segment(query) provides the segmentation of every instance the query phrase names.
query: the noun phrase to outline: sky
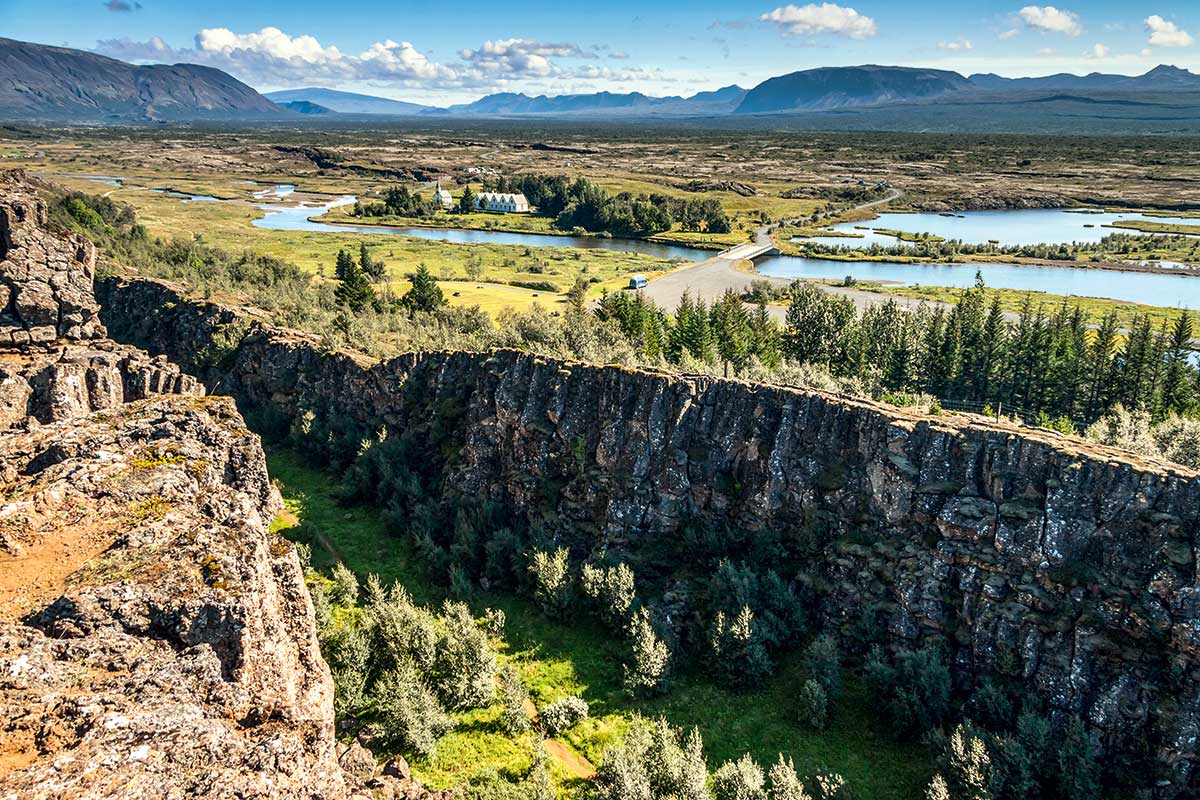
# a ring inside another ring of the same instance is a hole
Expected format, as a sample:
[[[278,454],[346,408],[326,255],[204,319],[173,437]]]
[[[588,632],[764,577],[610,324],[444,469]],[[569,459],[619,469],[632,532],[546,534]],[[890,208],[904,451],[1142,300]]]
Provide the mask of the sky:
[[[261,91],[320,86],[438,105],[469,101],[496,91],[554,94],[601,91],[686,95],[735,83],[748,88],[771,76],[814,67],[865,64],[935,67],[963,73],[992,72],[1013,77],[1066,72],[1139,74],[1163,62],[1200,72],[1200,1],[1152,0],[1134,5],[1124,0],[1066,0],[1059,6],[940,0],[844,0],[816,3],[612,0],[583,3],[576,0],[502,1],[451,0],[443,2],[293,0],[287,3],[253,0],[0,0],[0,36],[94,51],[136,63],[201,63],[219,67]]]

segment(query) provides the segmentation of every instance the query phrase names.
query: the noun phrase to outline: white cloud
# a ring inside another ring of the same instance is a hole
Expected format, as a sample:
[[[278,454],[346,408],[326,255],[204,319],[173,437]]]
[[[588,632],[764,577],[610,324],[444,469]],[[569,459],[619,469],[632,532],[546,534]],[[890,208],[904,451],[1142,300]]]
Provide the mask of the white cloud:
[[[1173,22],[1166,20],[1158,15],[1151,15],[1144,20],[1146,28],[1150,34],[1149,43],[1154,46],[1165,47],[1187,47],[1192,45],[1194,41],[1193,37],[1187,32],[1181,29]]]
[[[1097,43],[1085,54],[1087,58],[1094,59],[1105,59],[1110,53],[1109,48],[1102,44]]]
[[[1012,29],[1008,29],[996,35],[998,40],[1005,41],[1009,40],[1017,36],[1021,32],[1016,27]]]
[[[582,58],[596,58],[595,54],[583,50],[577,45],[570,43],[548,43],[530,39],[514,38],[484,42],[477,50],[465,49],[459,52],[463,60],[487,74],[509,76],[524,75],[545,76],[555,73],[557,68],[550,59],[567,57]]]
[[[969,51],[973,49],[973,43],[969,40],[961,37],[951,41],[938,42],[938,48],[950,52],[956,52]]]
[[[1082,30],[1078,15],[1072,12],[1059,9],[1053,6],[1026,6],[1019,10],[1018,15],[1024,24],[1028,27],[1051,32],[1061,33],[1071,36],[1078,36]]]
[[[146,41],[137,41],[125,38],[102,40],[97,42],[96,51],[112,57],[128,61],[147,61],[164,62],[177,59],[178,55],[161,37],[155,36]]]
[[[1058,50],[1054,48],[1050,47],[1041,48],[1036,52],[1040,56],[1047,57],[1054,56],[1058,54]]]
[[[806,35],[829,33],[856,39],[862,39],[876,35],[877,25],[873,18],[860,14],[857,10],[832,3],[826,2],[819,5],[814,3],[802,6],[791,4],[779,7],[760,16],[760,20],[777,25],[790,35]]]

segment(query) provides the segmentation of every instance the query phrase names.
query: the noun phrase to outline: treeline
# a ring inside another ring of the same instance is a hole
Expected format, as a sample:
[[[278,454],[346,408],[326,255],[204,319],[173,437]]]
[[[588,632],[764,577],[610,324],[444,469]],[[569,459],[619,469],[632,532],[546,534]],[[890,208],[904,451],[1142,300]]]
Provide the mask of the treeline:
[[[997,242],[981,243],[966,243],[956,240],[941,240],[917,233],[913,241],[886,246],[876,243],[863,247],[853,245],[854,239],[804,240],[796,243],[813,255],[855,255],[913,257],[947,260],[969,255],[990,255],[1028,258],[1051,261],[1101,260],[1105,258],[1128,259],[1135,258],[1144,253],[1163,250],[1200,257],[1200,239],[1192,236],[1160,234],[1141,234],[1113,233],[1102,238],[1099,242],[1055,243],[1039,243],[1015,245],[1004,245]]]
[[[386,189],[380,202],[368,202],[356,201],[351,210],[352,215],[356,217],[372,217],[395,216],[418,218],[429,218],[442,208],[423,195],[404,186],[393,186]]]
[[[742,372],[753,362],[775,368],[784,360],[820,366],[832,374],[886,394],[927,393],[947,402],[1003,409],[1065,430],[1084,427],[1116,407],[1147,410],[1154,419],[1197,413],[1200,402],[1200,374],[1190,360],[1194,325],[1186,311],[1174,323],[1155,326],[1147,314],[1135,315],[1129,331],[1120,331],[1115,310],[1096,320],[1068,302],[1051,309],[1027,299],[1016,320],[1007,319],[996,296],[990,297],[980,278],[974,288],[964,291],[955,307],[904,308],[891,299],[860,312],[850,299],[798,281],[787,293],[789,305],[782,328],[769,317],[762,298],[752,313],[731,292],[710,306],[686,296],[672,316],[645,299],[628,293],[611,294],[600,300],[596,313],[602,318],[615,320],[646,357],[681,365],[687,356],[702,363],[727,365]]]
[[[726,233],[732,229],[731,223],[718,200],[679,198],[657,193],[635,195],[629,192],[613,194],[586,178],[571,179],[563,175],[530,174],[520,176],[487,178],[484,182],[484,191],[515,192],[523,193],[538,215],[554,218],[556,227],[562,230],[578,230],[635,238],[670,230],[677,223],[683,231]]]

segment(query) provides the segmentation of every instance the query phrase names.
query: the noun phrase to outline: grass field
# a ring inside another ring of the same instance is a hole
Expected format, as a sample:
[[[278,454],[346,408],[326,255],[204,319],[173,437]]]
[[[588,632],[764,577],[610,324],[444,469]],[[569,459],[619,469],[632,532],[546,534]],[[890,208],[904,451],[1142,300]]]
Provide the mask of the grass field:
[[[567,768],[581,756],[595,765],[639,715],[652,718],[661,715],[679,726],[699,726],[712,767],[748,751],[765,767],[781,752],[792,757],[801,776],[834,771],[847,778],[855,796],[875,800],[905,800],[919,796],[932,770],[928,753],[921,745],[897,742],[873,714],[863,689],[852,680],[826,731],[818,733],[798,724],[794,695],[804,673],[795,659],[782,664],[778,674],[760,691],[742,695],[717,688],[701,675],[679,675],[669,696],[647,702],[632,702],[620,688],[620,647],[608,631],[583,618],[564,625],[546,619],[531,603],[509,594],[480,594],[469,600],[477,615],[487,607],[503,608],[507,619],[505,640],[498,642],[501,661],[517,667],[538,707],[570,694],[581,694],[591,706],[591,717],[563,735],[551,752],[554,777],[563,798],[582,797],[582,781]],[[324,570],[340,559],[361,577],[377,572],[386,582],[400,580],[420,603],[439,604],[445,593],[428,580],[406,539],[390,534],[379,514],[367,507],[344,508],[335,503],[330,476],[309,466],[304,458],[287,450],[272,453],[268,465],[286,500],[288,511],[275,526],[285,532],[300,521],[321,534],[314,548],[314,565]],[[537,744],[531,735],[514,738],[499,732],[499,705],[455,716],[456,727],[441,740],[434,759],[410,758],[415,774],[433,787],[450,787],[487,768],[518,773],[529,767]]]

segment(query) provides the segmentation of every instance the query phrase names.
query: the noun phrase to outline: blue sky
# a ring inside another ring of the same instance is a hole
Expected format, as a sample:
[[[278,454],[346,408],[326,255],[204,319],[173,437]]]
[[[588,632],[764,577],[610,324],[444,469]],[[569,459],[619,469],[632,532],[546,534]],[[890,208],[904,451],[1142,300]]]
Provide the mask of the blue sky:
[[[650,94],[687,94],[734,83],[749,87],[768,77],[811,67],[870,63],[923,66],[1015,76],[1095,71],[1137,74],[1163,62],[1200,71],[1200,3],[1162,0],[1140,4],[1103,0],[1048,6],[1006,2],[949,2],[945,0],[841,0],[825,3],[735,2],[546,2],[341,2],[297,0],[287,3],[220,0],[0,0],[0,36],[93,50],[136,62],[199,62],[221,67],[261,90],[320,85],[424,102],[460,102],[494,91],[558,94],[579,91],[643,91]]]

